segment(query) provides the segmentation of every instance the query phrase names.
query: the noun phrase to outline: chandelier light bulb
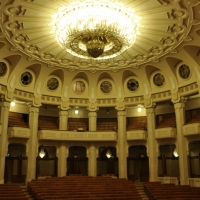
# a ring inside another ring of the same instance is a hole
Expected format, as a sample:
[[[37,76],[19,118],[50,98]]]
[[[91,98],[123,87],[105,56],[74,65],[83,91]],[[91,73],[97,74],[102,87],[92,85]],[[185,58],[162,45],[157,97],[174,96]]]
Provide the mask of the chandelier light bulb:
[[[135,13],[134,10],[126,7],[121,3],[117,2],[110,2],[104,0],[98,1],[94,1],[86,0],[82,2],[73,2],[68,6],[62,8],[53,16],[52,27],[52,31],[55,35],[56,40],[59,45],[68,52],[77,57],[88,59],[97,59],[97,60],[113,58],[122,53],[133,45],[135,41],[137,33],[139,18]]]

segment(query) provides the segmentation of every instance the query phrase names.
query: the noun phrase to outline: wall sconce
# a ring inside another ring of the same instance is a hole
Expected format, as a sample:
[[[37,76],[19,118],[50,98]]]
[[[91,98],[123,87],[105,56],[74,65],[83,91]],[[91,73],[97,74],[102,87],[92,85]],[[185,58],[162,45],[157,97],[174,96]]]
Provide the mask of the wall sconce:
[[[107,150],[106,155],[107,158],[111,158],[112,156],[111,151],[109,150]]]
[[[14,107],[15,106],[15,102],[14,99],[11,103],[11,106]]]
[[[178,157],[179,156],[177,150],[176,151],[175,149],[173,153],[174,157]]]
[[[75,109],[75,114],[77,115],[79,112],[78,108]]]
[[[138,105],[137,111],[140,112],[142,111],[143,106],[142,105]]]
[[[44,150],[45,149],[41,149],[39,153],[39,157],[41,158],[45,158],[44,157],[46,154]]]

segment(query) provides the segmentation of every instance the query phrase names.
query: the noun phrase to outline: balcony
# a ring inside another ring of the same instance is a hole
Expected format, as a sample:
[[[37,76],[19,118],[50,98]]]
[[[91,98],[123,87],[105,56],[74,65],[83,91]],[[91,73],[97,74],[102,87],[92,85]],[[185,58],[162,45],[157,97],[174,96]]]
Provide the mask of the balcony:
[[[127,131],[126,134],[127,136],[127,140],[130,140],[128,141],[133,140],[147,140],[147,131],[143,130],[135,130],[133,131]]]
[[[30,130],[29,128],[15,127],[8,127],[8,137],[11,138],[22,138],[29,139],[30,137]]]
[[[68,131],[50,130],[39,130],[38,133],[38,139],[41,140],[45,140],[70,141],[116,141],[117,139],[117,133],[113,131],[99,132],[101,131],[88,132],[90,131],[84,132],[72,131]]]
[[[158,139],[163,139],[172,138],[176,138],[176,128],[170,127],[166,128],[161,128],[155,129],[155,138]]]
[[[186,136],[199,135],[200,133],[200,123],[191,123],[193,124],[188,124],[183,126],[183,135]]]

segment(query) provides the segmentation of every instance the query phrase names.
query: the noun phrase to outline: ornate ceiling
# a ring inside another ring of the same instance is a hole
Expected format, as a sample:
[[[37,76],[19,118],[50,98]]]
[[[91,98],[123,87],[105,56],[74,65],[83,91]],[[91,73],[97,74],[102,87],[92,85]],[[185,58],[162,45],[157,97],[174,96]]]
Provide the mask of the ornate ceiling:
[[[48,104],[61,105],[61,107],[66,109],[70,106],[80,106],[87,107],[90,103],[94,108],[104,106],[123,108],[129,106],[140,104],[144,104],[148,106],[152,106],[153,102],[159,102],[167,100],[179,101],[181,97],[193,95],[199,93],[200,77],[200,5],[200,0],[121,0],[126,6],[135,9],[135,13],[140,17],[139,33],[133,46],[123,53],[115,58],[103,60],[87,59],[83,59],[73,56],[61,48],[57,43],[51,27],[52,16],[61,7],[69,4],[69,0],[0,0],[0,93],[5,95],[5,99],[9,101],[15,98],[33,102],[34,105]]]
[[[190,32],[193,26],[199,24],[198,17],[195,11],[200,1],[194,0],[138,0],[134,1],[126,0],[122,1],[126,7],[135,8],[135,13],[140,17],[139,32],[133,46],[122,54],[112,59],[100,60],[90,59],[92,60],[78,58],[73,56],[61,48],[57,43],[51,27],[52,17],[58,10],[61,7],[68,5],[70,1],[64,0],[60,1],[52,0],[14,0],[16,1],[1,0],[1,37],[4,36],[13,45],[12,49],[19,50],[28,56],[27,59],[32,60],[37,60],[48,64],[49,68],[54,66],[72,69],[91,70],[91,71],[102,70],[111,70],[116,71],[123,68],[139,68],[141,64],[152,62],[159,62],[159,58],[169,53],[176,53],[179,45],[185,41],[191,40]]]

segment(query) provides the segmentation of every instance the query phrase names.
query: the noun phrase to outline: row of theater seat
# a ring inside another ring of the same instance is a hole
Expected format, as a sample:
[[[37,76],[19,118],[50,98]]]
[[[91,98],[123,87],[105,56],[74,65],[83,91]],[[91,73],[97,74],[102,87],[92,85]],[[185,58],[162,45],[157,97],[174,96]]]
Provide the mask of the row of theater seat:
[[[31,193],[35,200],[51,200],[49,199],[56,200],[56,199],[63,200],[116,200],[142,200],[135,187],[132,181],[129,181],[125,179],[114,179],[110,177],[99,177],[77,176],[67,176],[65,177],[56,177],[48,178],[41,180],[35,179],[28,183],[28,189],[30,193]]]
[[[200,192],[199,188],[195,187],[191,187],[188,185],[178,185],[178,186],[174,184],[162,184],[159,182],[144,182],[144,190],[148,196],[150,200],[191,200],[199,200],[200,198]]]
[[[27,198],[25,194],[22,190],[19,185],[15,184],[0,184],[0,200],[28,200],[28,196]]]

